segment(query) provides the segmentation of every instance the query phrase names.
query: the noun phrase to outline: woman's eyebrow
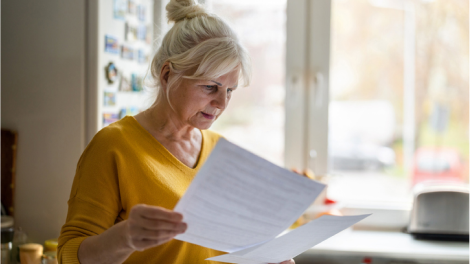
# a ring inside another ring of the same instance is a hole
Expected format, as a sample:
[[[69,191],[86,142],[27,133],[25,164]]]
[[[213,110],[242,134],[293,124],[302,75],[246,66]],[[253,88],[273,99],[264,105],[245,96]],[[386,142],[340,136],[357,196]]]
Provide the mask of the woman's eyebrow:
[[[224,86],[220,83],[212,80],[210,80],[220,86]],[[237,88],[238,84],[237,84],[231,89],[236,88]]]

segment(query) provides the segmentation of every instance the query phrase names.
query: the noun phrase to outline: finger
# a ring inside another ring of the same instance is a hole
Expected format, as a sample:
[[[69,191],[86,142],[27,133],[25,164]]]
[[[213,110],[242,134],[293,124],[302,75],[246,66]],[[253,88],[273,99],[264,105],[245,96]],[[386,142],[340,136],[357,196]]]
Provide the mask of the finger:
[[[138,217],[137,219],[133,219],[133,222],[144,229],[149,230],[160,230],[181,231],[185,231],[187,228],[187,224],[183,222],[171,222],[163,220],[148,219],[143,217]]]
[[[131,231],[131,234],[132,240],[159,240],[168,238],[173,237],[184,232],[185,231],[180,231],[160,230],[147,230],[140,228],[136,228]]]
[[[298,174],[302,174],[302,172],[297,168],[292,168],[292,171]]]
[[[305,169],[303,173],[303,175],[310,179],[314,180],[315,179],[315,175],[312,170],[308,169]]]
[[[144,205],[137,205],[132,208],[133,212],[134,211],[139,215],[144,218],[151,219],[158,219],[173,222],[178,222],[182,221],[183,217],[182,214],[166,209],[161,207]]]

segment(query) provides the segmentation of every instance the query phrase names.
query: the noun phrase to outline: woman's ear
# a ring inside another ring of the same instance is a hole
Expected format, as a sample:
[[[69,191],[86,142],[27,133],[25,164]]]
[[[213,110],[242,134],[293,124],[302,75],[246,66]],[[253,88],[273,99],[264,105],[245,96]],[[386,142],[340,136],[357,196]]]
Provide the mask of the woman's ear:
[[[166,91],[168,83],[170,72],[170,67],[169,62],[165,62],[162,66],[161,70],[160,75],[161,88],[165,91]]]

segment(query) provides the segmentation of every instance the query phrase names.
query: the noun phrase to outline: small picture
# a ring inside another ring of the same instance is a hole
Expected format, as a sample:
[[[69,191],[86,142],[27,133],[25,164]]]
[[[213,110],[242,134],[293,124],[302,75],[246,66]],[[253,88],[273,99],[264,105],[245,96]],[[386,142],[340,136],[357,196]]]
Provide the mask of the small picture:
[[[151,44],[152,40],[151,33],[151,26],[147,26],[146,34],[145,39],[147,44]]]
[[[128,0],[128,8],[127,10],[129,14],[134,15],[136,14],[136,7],[135,0]]]
[[[107,66],[105,68],[105,75],[108,82],[108,84],[112,84],[117,80],[118,76],[118,71],[114,63],[113,62],[109,62]]]
[[[127,4],[126,0],[114,0],[113,5],[114,14],[114,18],[120,20],[125,20],[125,16],[127,12]]]
[[[114,37],[109,35],[105,35],[105,52],[106,52],[114,54],[119,54],[119,44],[117,38]]]
[[[135,41],[137,39],[138,35],[138,28],[135,27],[131,25],[127,22],[125,24],[125,40],[128,41]]]
[[[141,21],[145,21],[146,17],[146,9],[144,5],[138,5],[137,8],[137,15],[139,20]]]
[[[132,88],[128,78],[124,77],[121,77],[121,80],[119,86],[119,91],[125,91],[123,92],[132,91]]]
[[[132,91],[136,91],[139,92],[143,90],[143,86],[142,84],[143,78],[135,74],[132,74],[131,77],[131,81]]]
[[[104,95],[104,106],[115,106],[116,104],[116,94],[113,92],[105,92]]]
[[[103,126],[106,126],[119,120],[119,114],[117,113],[103,113]]]
[[[147,26],[143,25],[139,25],[137,31],[137,39],[145,41],[147,37]]]
[[[133,116],[139,113],[140,112],[138,108],[134,106],[130,106],[132,107],[123,108],[120,110],[119,117],[121,119],[126,116]]]
[[[134,58],[134,49],[133,49],[130,47],[123,45],[122,44],[121,51],[121,57],[124,59],[133,60]]]

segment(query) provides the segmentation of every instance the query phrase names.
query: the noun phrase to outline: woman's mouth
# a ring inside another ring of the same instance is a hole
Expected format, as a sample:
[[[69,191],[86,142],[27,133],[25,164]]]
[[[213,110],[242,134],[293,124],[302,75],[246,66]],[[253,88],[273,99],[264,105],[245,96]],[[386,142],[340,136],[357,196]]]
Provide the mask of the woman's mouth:
[[[205,114],[207,113],[201,112],[204,117],[208,119],[213,120],[215,117],[215,115]]]

